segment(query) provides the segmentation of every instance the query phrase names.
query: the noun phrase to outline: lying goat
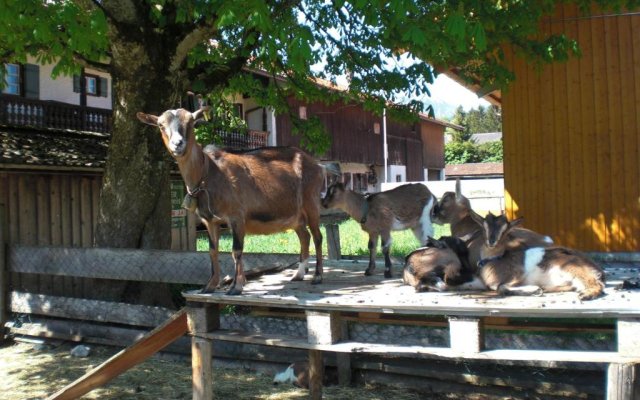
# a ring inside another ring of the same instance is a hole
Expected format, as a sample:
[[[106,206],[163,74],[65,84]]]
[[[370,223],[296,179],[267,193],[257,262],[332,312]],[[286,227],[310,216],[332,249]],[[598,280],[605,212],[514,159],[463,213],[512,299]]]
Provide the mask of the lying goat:
[[[497,290],[500,294],[549,292],[578,291],[580,300],[588,300],[596,298],[603,293],[604,285],[604,272],[599,266],[583,254],[575,250],[563,247],[508,248],[509,239],[508,234],[522,222],[522,218],[509,222],[505,215],[494,216],[490,212],[484,219],[476,214],[473,218],[482,227],[483,239],[483,245],[481,251],[482,258],[478,264],[480,277],[491,290]]]
[[[479,216],[471,208],[469,200],[461,194],[459,179],[456,183],[456,192],[445,192],[434,208],[433,217],[434,222],[438,224],[450,224],[451,234],[456,237],[462,237],[469,235],[478,230],[478,227],[472,216]],[[508,241],[506,246],[510,248],[535,247],[543,247],[550,246],[553,242],[550,237],[542,235],[530,230],[519,227],[511,230],[507,237]],[[469,251],[469,260],[472,266],[475,266],[480,259],[480,253],[482,246],[482,238],[479,236],[468,243]]]
[[[329,187],[325,196],[321,201],[324,208],[340,208],[361,224],[361,228],[369,234],[368,248],[370,253],[370,261],[364,275],[370,275],[374,272],[378,237],[381,237],[382,250],[385,258],[385,266],[384,277],[391,278],[391,260],[389,254],[391,243],[391,230],[397,230],[412,229],[416,237],[421,243],[425,243],[428,237],[433,234],[433,228],[431,220],[431,212],[436,199],[424,184],[408,184],[399,186],[391,190],[377,193],[367,196],[345,188],[342,183],[334,183]]]
[[[231,229],[233,238],[232,253],[235,265],[234,279],[227,294],[240,295],[246,282],[242,258],[245,234],[269,234],[293,228],[300,239],[301,251],[299,268],[293,280],[303,280],[309,256],[310,235],[307,229],[307,224],[312,232],[316,253],[316,269],[312,283],[320,283],[322,279],[322,237],[319,226],[320,216],[320,193],[324,179],[324,169],[310,156],[298,149],[289,147],[264,148],[238,153],[231,153],[209,146],[203,150],[196,140],[194,134],[194,124],[203,109],[192,113],[183,109],[165,111],[161,116],[137,113],[138,119],[147,124],[159,127],[165,146],[175,159],[186,186],[188,194],[185,198],[185,208],[196,212],[206,227],[209,235],[209,249],[212,271],[212,276],[203,291],[214,291],[220,282],[220,265],[218,259],[220,228],[223,224]]]
[[[433,291],[461,290],[484,289],[484,284],[475,275],[476,268],[469,263],[467,243],[474,239],[480,233],[478,229],[475,233],[463,239],[450,236],[444,236],[437,240],[429,237],[424,247],[419,248],[410,253],[406,258],[403,273],[403,282],[415,288],[416,292]]]

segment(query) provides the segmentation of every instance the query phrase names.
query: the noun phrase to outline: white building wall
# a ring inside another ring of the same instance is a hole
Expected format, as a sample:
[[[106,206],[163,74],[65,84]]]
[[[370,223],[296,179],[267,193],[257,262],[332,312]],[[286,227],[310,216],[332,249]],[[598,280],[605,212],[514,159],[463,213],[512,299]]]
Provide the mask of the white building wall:
[[[111,78],[109,74],[104,72],[90,69],[86,69],[85,72],[89,74],[96,75],[108,79],[107,86],[107,97],[95,96],[91,96],[87,95],[87,106],[92,107],[106,109],[112,109],[112,83]],[[71,92],[73,93],[73,88],[71,85]],[[78,95],[78,93],[74,93],[74,94]]]

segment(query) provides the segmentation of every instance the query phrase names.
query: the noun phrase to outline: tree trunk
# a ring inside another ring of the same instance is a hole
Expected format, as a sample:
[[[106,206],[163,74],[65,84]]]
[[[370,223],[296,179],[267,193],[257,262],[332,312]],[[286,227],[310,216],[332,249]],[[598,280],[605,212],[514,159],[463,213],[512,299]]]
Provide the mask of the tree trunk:
[[[139,43],[126,41],[116,37],[111,43],[112,52],[118,56],[112,59],[112,71],[114,103],[114,122],[103,179],[95,241],[96,246],[102,247],[167,249],[171,246],[170,221],[170,194],[169,173],[172,160],[164,147],[158,129],[140,123],[136,116],[139,111],[157,114],[173,106],[169,100],[176,91],[172,86],[166,70],[158,60],[166,59],[158,48],[151,50]],[[173,307],[169,285],[159,283],[115,282],[101,284],[101,292],[114,300],[132,303]]]
[[[138,43],[112,44],[113,51],[119,54],[114,60],[112,73],[114,101],[114,123],[103,180],[95,245],[102,247],[153,248],[170,248],[169,157],[162,143],[159,131],[140,123],[134,115],[139,111],[158,113],[170,108],[172,104],[166,104],[173,91],[165,71],[158,70],[144,47]]]

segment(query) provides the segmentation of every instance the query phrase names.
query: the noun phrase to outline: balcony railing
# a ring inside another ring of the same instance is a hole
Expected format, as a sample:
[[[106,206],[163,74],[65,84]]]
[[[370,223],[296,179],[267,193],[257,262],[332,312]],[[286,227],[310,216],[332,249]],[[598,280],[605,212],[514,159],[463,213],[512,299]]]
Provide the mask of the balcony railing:
[[[0,125],[19,127],[31,127],[45,129],[71,130],[88,132],[111,133],[113,123],[111,110],[79,106],[58,102],[29,99],[7,95],[0,95]],[[232,131],[218,129],[215,133],[223,147],[239,150],[252,149],[267,145],[268,132],[252,130]]]
[[[13,96],[1,95],[0,100],[0,124],[12,126],[20,126],[41,128],[58,129],[62,130],[66,129],[80,131],[106,133],[110,133],[112,128],[112,114],[111,110],[73,105],[58,102],[29,99]]]

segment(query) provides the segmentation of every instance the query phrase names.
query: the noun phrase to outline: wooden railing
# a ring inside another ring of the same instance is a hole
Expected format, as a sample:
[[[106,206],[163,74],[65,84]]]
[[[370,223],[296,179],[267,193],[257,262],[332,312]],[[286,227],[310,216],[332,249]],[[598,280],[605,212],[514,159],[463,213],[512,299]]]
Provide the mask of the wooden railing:
[[[19,127],[31,127],[53,129],[66,129],[78,131],[106,133],[111,133],[113,123],[111,110],[73,105],[59,102],[28,99],[15,96],[0,95],[0,125]],[[215,133],[220,139],[222,146],[238,150],[259,148],[267,145],[268,132],[252,130],[219,130]]]
[[[65,129],[90,132],[110,133],[112,128],[112,114],[111,110],[67,104],[59,102],[30,99],[2,95],[0,99],[0,124],[11,126],[21,126],[54,129]]]

